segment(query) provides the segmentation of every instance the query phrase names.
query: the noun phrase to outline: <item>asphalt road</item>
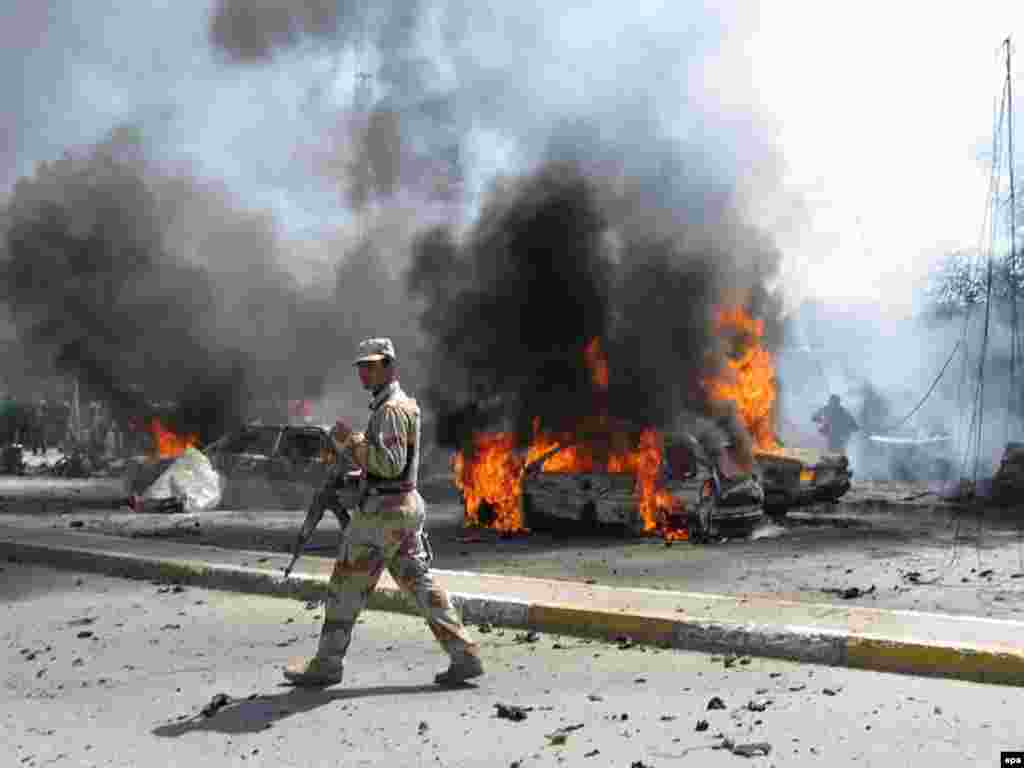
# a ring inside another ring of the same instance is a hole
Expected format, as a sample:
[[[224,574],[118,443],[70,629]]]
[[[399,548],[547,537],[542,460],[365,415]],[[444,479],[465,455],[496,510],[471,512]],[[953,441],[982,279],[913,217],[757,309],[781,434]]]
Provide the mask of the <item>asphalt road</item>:
[[[726,594],[768,594],[796,601],[848,603],[840,595],[845,590],[860,589],[857,605],[1016,619],[1024,613],[1024,536],[1018,520],[981,518],[924,500],[905,504],[906,488],[853,492],[845,503],[793,513],[779,525],[768,520],[750,536],[698,547],[683,542],[667,548],[659,539],[630,538],[615,528],[605,532],[537,533],[520,537],[502,537],[489,530],[462,528],[462,510],[453,494],[436,488],[425,492],[429,503],[428,523],[438,568],[588,581],[604,584]],[[127,510],[27,506],[9,501],[0,512],[0,522],[11,525],[77,527],[85,531],[175,539],[234,548],[287,551],[304,513],[271,509],[209,512],[198,515],[137,515]],[[337,524],[329,514],[312,540],[312,553],[330,556],[337,542]],[[884,492],[891,496],[886,505],[872,502]]]
[[[1024,747],[1019,721],[1024,691],[994,686],[632,647],[553,636],[528,639],[509,631],[478,632],[489,673],[478,685],[447,691],[430,682],[444,661],[422,621],[405,616],[367,612],[358,628],[342,685],[319,691],[294,690],[281,682],[279,669],[289,657],[314,649],[321,608],[287,600],[121,580],[5,563],[0,584],[4,643],[3,736],[8,766],[320,766],[613,766],[732,765],[997,766],[1000,750]],[[760,742],[771,747],[767,757],[742,758],[729,749]],[[496,705],[524,707],[525,720],[499,718]],[[222,692],[231,701],[208,717],[201,710]],[[707,709],[715,696],[725,708]]]

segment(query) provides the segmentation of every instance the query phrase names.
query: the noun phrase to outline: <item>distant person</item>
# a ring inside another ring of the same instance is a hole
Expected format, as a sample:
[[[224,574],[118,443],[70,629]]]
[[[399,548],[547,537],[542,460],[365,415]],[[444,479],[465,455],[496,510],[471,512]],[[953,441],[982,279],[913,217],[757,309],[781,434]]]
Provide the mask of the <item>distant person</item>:
[[[851,413],[842,407],[840,397],[834,394],[829,397],[828,404],[816,412],[813,417],[813,421],[819,424],[819,432],[827,438],[829,451],[835,453],[845,453],[851,436],[861,429]]]
[[[33,412],[30,433],[31,448],[33,455],[45,455],[47,450],[46,437],[46,424],[48,417],[48,405],[46,399],[40,399]]]

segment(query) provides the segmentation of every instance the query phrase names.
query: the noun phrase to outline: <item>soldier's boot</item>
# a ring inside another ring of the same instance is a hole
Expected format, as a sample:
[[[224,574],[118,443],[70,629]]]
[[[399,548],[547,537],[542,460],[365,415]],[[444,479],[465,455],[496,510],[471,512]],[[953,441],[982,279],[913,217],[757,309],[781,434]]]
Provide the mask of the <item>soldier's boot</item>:
[[[343,661],[351,636],[349,623],[325,621],[322,630],[316,655],[310,658],[300,658],[292,660],[285,668],[284,677],[295,685],[302,686],[320,687],[338,684],[342,681],[344,665]]]
[[[448,686],[460,685],[472,679],[482,676],[485,672],[482,663],[476,652],[462,652],[452,656],[449,668],[435,676],[435,683]]]
[[[295,659],[288,663],[283,672],[285,679],[297,686],[324,687],[340,683],[343,678],[343,662],[319,656],[314,656],[310,658],[301,658]]]

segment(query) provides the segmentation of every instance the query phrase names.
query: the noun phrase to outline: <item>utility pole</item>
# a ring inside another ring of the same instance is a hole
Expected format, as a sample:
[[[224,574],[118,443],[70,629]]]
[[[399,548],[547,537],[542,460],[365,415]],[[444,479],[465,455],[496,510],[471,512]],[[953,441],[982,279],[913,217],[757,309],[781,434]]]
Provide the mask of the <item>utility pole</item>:
[[[1012,315],[1009,413],[1012,429],[1018,434],[1020,430],[1020,397],[1016,387],[1017,350],[1019,342],[1017,295],[1017,282],[1019,274],[1019,268],[1015,240],[1016,231],[1015,216],[1015,186],[1013,145],[1014,131],[1013,124],[1012,71],[1011,60],[1012,52],[1011,39],[1009,35],[1004,42],[1006,50],[1006,75],[1008,130],[1008,139],[1010,206],[1010,245],[1009,272],[1011,311]]]

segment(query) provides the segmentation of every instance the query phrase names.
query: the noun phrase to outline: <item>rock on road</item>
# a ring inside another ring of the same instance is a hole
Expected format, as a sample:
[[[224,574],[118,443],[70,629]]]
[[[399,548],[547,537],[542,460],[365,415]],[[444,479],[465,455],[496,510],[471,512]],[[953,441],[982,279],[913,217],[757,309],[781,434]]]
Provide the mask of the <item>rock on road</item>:
[[[1000,751],[1024,747],[1019,721],[1024,692],[1019,689],[655,649],[506,630],[476,627],[489,672],[479,685],[451,690],[432,685],[432,677],[445,663],[421,619],[367,611],[357,629],[343,684],[319,691],[283,686],[279,669],[292,656],[314,651],[322,607],[294,601],[99,577],[3,561],[0,582],[3,616],[3,766],[408,766],[721,766],[997,766]]]

